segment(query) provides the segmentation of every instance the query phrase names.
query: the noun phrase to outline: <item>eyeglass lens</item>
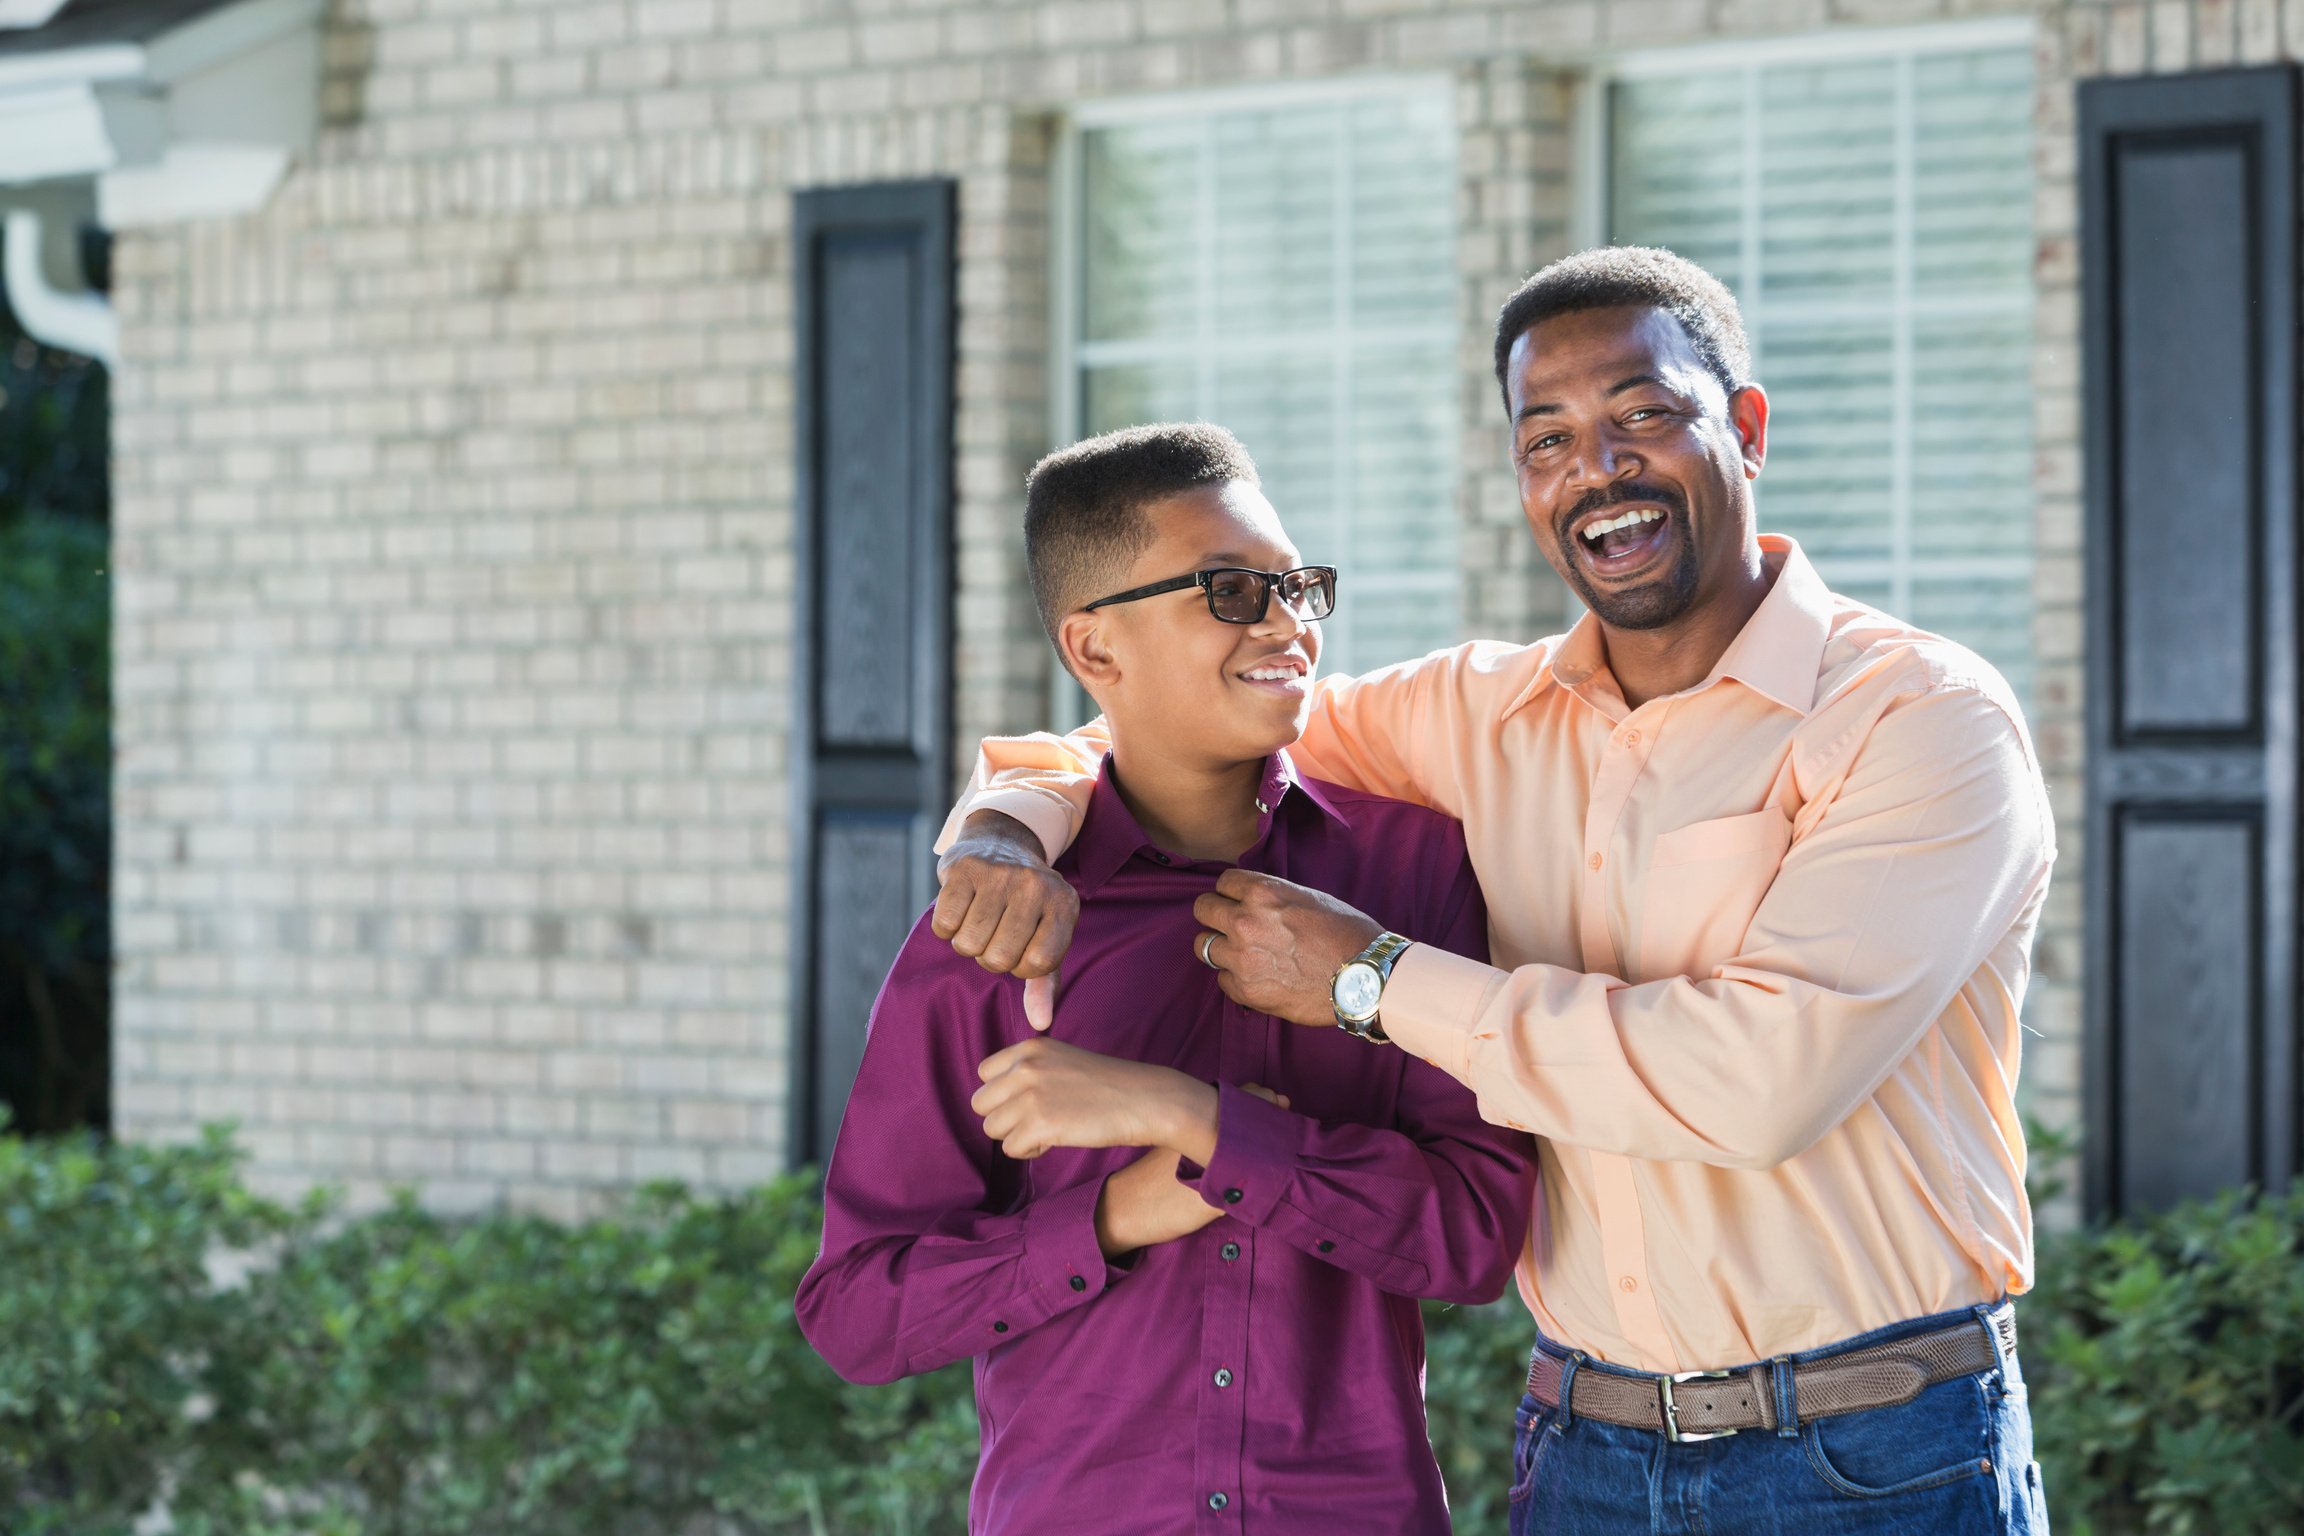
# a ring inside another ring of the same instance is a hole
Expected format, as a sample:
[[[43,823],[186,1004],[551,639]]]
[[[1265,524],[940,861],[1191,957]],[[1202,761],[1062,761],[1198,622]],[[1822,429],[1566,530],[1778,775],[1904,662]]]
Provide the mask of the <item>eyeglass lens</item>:
[[[1213,573],[1207,587],[1210,605],[1217,617],[1231,623],[1254,623],[1263,617],[1266,606],[1265,592],[1271,579],[1261,573],[1237,569]],[[1326,571],[1314,567],[1282,573],[1276,584],[1281,601],[1305,619],[1318,619],[1326,617],[1334,608],[1334,586]]]

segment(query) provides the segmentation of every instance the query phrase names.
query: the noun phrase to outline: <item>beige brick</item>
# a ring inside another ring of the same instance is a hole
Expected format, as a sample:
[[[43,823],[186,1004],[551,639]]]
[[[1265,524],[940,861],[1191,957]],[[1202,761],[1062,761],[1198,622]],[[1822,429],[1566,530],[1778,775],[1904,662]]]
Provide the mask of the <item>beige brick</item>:
[[[2149,55],[2150,69],[2164,73],[2184,70],[2192,66],[2194,41],[2191,0],[2152,0],[2149,13],[2150,51]]]

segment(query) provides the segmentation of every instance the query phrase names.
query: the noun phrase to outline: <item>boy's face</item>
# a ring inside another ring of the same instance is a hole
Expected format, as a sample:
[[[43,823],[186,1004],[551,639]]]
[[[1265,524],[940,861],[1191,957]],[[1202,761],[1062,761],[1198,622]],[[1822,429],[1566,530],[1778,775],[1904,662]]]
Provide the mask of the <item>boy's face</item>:
[[[1219,766],[1262,758],[1296,740],[1307,718],[1321,639],[1318,624],[1307,622],[1273,591],[1262,620],[1252,624],[1225,623],[1212,615],[1205,590],[1196,586],[1070,616],[1061,632],[1075,672],[1132,748]],[[1257,488],[1235,481],[1172,495],[1145,508],[1156,537],[1114,587],[1115,592],[1222,566],[1273,572],[1289,571],[1305,563],[1281,527],[1277,514]]]

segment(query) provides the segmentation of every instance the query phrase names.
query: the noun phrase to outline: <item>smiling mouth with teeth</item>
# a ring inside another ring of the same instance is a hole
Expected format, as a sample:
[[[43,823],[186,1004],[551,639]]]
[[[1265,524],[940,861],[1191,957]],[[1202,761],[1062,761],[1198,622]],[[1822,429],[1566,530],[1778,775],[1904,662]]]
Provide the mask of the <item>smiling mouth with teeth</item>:
[[[1598,559],[1611,560],[1633,552],[1649,542],[1660,530],[1651,526],[1664,521],[1665,512],[1654,508],[1635,508],[1616,516],[1596,519],[1580,530],[1578,537],[1588,552]]]

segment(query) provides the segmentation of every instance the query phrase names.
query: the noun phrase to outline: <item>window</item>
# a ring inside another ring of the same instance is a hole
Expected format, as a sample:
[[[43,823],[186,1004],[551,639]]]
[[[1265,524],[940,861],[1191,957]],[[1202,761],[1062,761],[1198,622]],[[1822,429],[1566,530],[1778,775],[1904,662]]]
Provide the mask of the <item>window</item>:
[[[1165,419],[1207,419],[1232,429],[1256,459],[1268,494],[1307,560],[1340,567],[1340,609],[1326,623],[1324,671],[1356,671],[1425,652],[1459,638],[1454,484],[1459,450],[1455,152],[1452,97],[1445,83],[1383,82],[1089,109],[1076,121],[1069,149],[1069,291],[1058,307],[1064,339],[1058,432],[1066,438]]]
[[[1761,528],[1795,536],[1835,588],[1976,648],[2029,696],[2033,518],[2031,478],[2031,63],[2022,35],[1991,31],[1839,45],[1829,54],[1688,54],[1624,63],[1607,91],[1608,238],[1669,247],[1707,267],[1736,291],[1775,412],[1769,463],[1758,484]]]

